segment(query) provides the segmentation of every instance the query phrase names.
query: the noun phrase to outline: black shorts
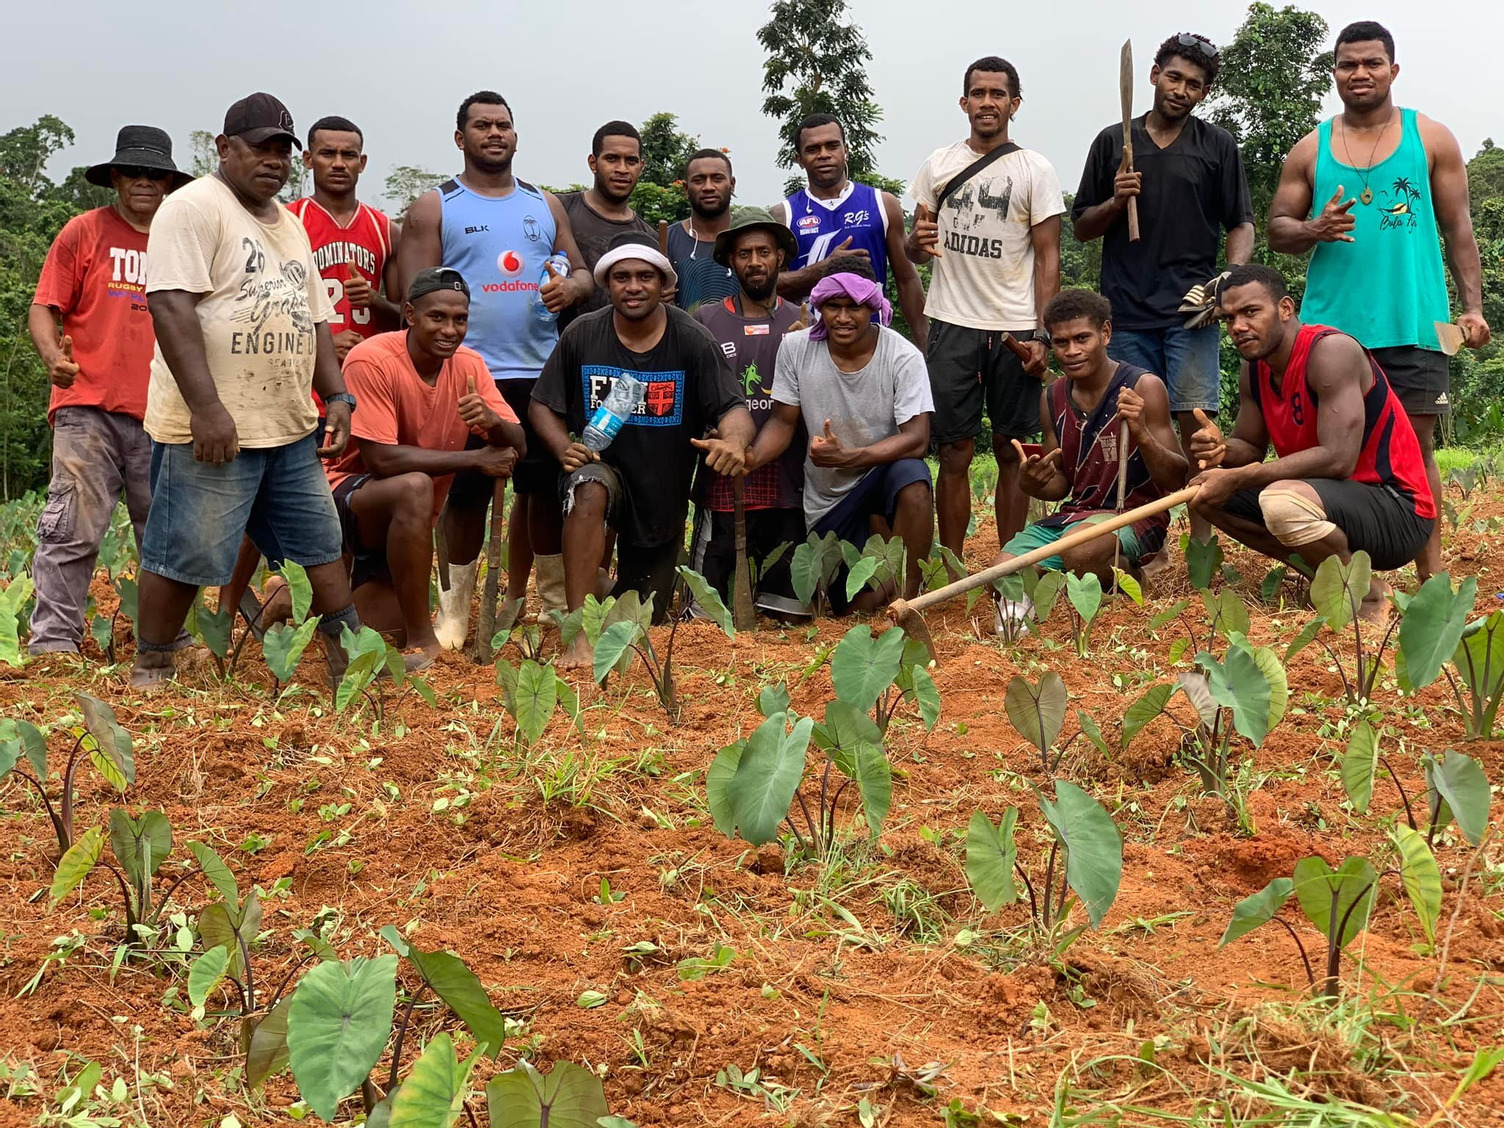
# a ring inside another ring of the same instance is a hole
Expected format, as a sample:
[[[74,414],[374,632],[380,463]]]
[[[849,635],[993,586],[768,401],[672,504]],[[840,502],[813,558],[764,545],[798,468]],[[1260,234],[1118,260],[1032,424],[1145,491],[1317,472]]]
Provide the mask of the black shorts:
[[[531,425],[529,419],[529,407],[535,380],[498,380],[496,388],[519,419],[526,442],[526,454],[514,467],[511,477],[512,486],[517,494],[554,494],[557,488],[561,467]],[[495,479],[477,470],[465,470],[456,474],[449,495],[458,507],[481,506],[493,496]],[[471,433],[467,440],[466,449],[474,449],[484,444],[484,439]]]
[[[1039,413],[1042,385],[1040,378],[1026,373],[1020,360],[1004,342],[1007,333],[959,326],[930,318],[926,359],[935,406],[931,438],[937,443],[950,443],[975,438],[981,430],[984,403],[993,436],[1005,439],[1031,437],[1040,431]]]
[[[352,590],[374,581],[392,584],[392,579],[384,544],[378,548],[367,547],[361,540],[358,519],[349,506],[349,498],[372,479],[370,473],[349,476],[333,489],[333,496],[342,531],[344,554],[352,560],[350,581]]]
[[[1451,406],[1449,395],[1449,358],[1439,351],[1410,346],[1370,349],[1371,354],[1383,370],[1408,416],[1444,416],[1450,414]]]
[[[1434,519],[1418,517],[1409,503],[1388,487],[1346,480],[1320,478],[1301,480],[1318,494],[1328,519],[1344,533],[1351,551],[1367,551],[1374,569],[1383,571],[1400,568],[1413,560],[1428,540],[1434,527]],[[1234,493],[1223,508],[1228,514],[1267,528],[1259,503],[1259,490],[1245,489]]]
[[[624,502],[624,484],[615,469],[603,462],[592,462],[556,479],[561,504],[567,514],[573,503],[573,490],[585,482],[596,482],[607,491],[606,525],[621,532],[616,544],[617,576],[611,595],[618,597],[634,589],[643,601],[653,596],[653,623],[662,623],[668,615],[677,578],[676,569],[685,556],[682,545],[674,542],[658,545],[641,545],[632,543],[629,532],[620,528]]]
[[[791,567],[794,549],[807,538],[802,508],[764,508],[745,511],[748,560],[754,567],[782,545],[787,545],[783,553],[756,581],[756,602],[766,610],[784,613],[806,613],[793,594]],[[700,509],[697,513],[692,564],[725,600],[729,600],[735,567],[734,513]]]

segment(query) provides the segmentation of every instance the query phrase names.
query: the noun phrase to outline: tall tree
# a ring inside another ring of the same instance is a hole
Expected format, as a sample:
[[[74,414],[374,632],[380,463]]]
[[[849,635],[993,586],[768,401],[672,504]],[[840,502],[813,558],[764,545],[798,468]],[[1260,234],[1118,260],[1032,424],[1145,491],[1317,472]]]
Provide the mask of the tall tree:
[[[444,174],[433,172],[421,166],[399,165],[386,177],[384,195],[392,214],[400,219],[418,198],[441,183],[445,178]]]
[[[861,29],[846,20],[846,0],[774,0],[769,21],[758,30],[757,37],[766,52],[763,113],[779,121],[781,142],[777,163],[784,168],[797,168],[795,134],[800,120],[816,111],[834,114],[841,121],[850,152],[850,177],[868,182],[876,173],[874,146],[883,139],[874,129],[882,114],[866,76],[866,65],[872,57]]]
[[[685,163],[690,155],[702,147],[699,138],[680,130],[676,115],[669,112],[659,112],[651,116],[640,127],[643,172],[639,184],[657,185],[662,188],[671,188],[682,181]]]

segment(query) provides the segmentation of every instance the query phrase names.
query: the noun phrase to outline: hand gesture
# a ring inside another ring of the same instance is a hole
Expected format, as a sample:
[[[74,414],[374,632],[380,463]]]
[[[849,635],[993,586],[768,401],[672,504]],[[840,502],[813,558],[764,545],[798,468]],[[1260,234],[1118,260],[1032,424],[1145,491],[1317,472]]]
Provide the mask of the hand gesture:
[[[371,306],[373,299],[373,291],[368,279],[352,263],[348,265],[348,276],[344,284],[344,295],[352,309],[365,309]]]
[[[566,473],[570,473],[588,463],[599,461],[599,454],[580,442],[571,442],[560,460],[562,468]]]
[[[223,404],[216,401],[213,406],[192,413],[190,423],[196,460],[219,466],[232,462],[239,450],[238,435],[234,421]],[[345,415],[348,421],[348,408]]]
[[[1144,400],[1133,388],[1124,387],[1119,390],[1117,401],[1117,417],[1125,422],[1130,434],[1136,442],[1142,442],[1144,437]]]
[[[1355,241],[1349,232],[1354,229],[1356,221],[1350,213],[1357,201],[1356,196],[1343,201],[1344,189],[1340,184],[1334,195],[1324,206],[1321,211],[1310,223],[1312,233],[1318,242]]]
[[[1458,316],[1456,323],[1463,331],[1465,344],[1470,348],[1479,349],[1487,345],[1491,339],[1491,329],[1483,315],[1476,312],[1465,312]],[[70,339],[64,337],[65,342]]]
[[[823,271],[822,276],[830,274],[833,270],[831,264],[839,257],[858,257],[864,259],[870,259],[869,253],[865,248],[852,248],[853,236],[848,236],[843,243],[830,252],[823,263]]]
[[[933,257],[941,257],[939,228],[926,205],[916,204],[914,225],[911,234],[915,247]]]
[[[1202,409],[1198,408],[1192,412],[1199,428],[1190,436],[1189,453],[1195,464],[1193,470],[1210,470],[1220,466],[1225,456],[1226,450],[1225,440],[1222,432],[1216,424],[1208,418]]]
[[[49,366],[49,378],[52,384],[60,388],[67,388],[72,386],[80,369],[73,356],[73,340],[69,334],[61,337],[59,353]]]
[[[343,453],[349,441],[351,432],[351,408],[346,402],[334,402],[325,404],[326,425],[323,445],[317,450],[320,458],[331,459],[337,457]]]
[[[565,278],[559,275],[552,261],[545,261],[545,269],[548,280],[539,290],[540,299],[549,311],[557,314],[570,305],[565,287]]]
[[[746,449],[730,441],[714,436],[713,431],[711,437],[690,440],[692,446],[705,453],[706,462],[711,470],[728,477],[740,477],[746,474]]]
[[[477,431],[488,431],[497,425],[500,421],[496,413],[489,408],[477,392],[473,375],[467,377],[467,392],[458,400],[458,413],[463,422],[471,429]]]
[[[1011,441],[1019,457],[1020,463],[1020,487],[1031,496],[1038,496],[1054,482],[1063,456],[1063,448],[1057,447],[1044,456],[1031,456],[1026,454],[1021,444],[1016,438]]]
[[[810,313],[808,303],[801,303],[799,318],[785,330],[786,334],[792,333],[806,329],[810,326]]]
[[[517,450],[510,446],[487,445],[477,450],[477,467],[484,475],[494,478],[510,478],[517,461]]]
[[[823,425],[823,434],[813,437],[810,446],[810,460],[817,466],[831,468],[841,468],[848,465],[853,453],[850,449],[844,447],[839,439],[832,431],[831,422],[827,417]]]
[[[342,365],[347,355],[351,349],[362,342],[363,338],[360,334],[353,330],[347,329],[333,336],[333,343],[337,360]]]

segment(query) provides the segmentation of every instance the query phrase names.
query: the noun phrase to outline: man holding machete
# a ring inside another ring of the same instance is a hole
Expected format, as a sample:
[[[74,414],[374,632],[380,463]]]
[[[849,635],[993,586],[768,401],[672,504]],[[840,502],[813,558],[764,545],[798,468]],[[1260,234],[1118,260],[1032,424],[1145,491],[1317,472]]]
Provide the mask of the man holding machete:
[[[1254,246],[1254,220],[1247,180],[1236,140],[1226,131],[1199,118],[1192,112],[1210,93],[1220,66],[1218,49],[1205,37],[1183,32],[1165,40],[1157,50],[1149,78],[1154,91],[1152,109],[1130,122],[1131,166],[1124,165],[1124,128],[1116,123],[1101,130],[1089,152],[1072,209],[1074,233],[1081,242],[1103,239],[1100,292],[1111,304],[1113,319],[1108,355],[1163,377],[1183,445],[1197,429],[1195,409],[1214,415],[1220,403],[1219,331],[1214,322],[1190,329],[1178,307],[1189,289],[1214,276],[1223,231],[1228,266],[1248,262]],[[1125,122],[1131,113],[1131,62],[1123,76]],[[1197,539],[1206,540],[1210,529],[1193,511],[1192,530]],[[1129,207],[1137,204],[1139,236],[1130,234]]]
[[[941,544],[961,558],[971,513],[970,465],[986,405],[999,472],[994,505],[1000,546],[1025,526],[1028,502],[1019,486],[1019,460],[1011,441],[1030,437],[1039,430],[1039,400],[1049,341],[1039,316],[1059,287],[1060,218],[1065,209],[1057,173],[1044,157],[1009,140],[1009,123],[1022,104],[1018,70],[1009,61],[989,55],[966,68],[960,106],[971,124],[968,138],[932,153],[909,188],[917,206],[914,225],[905,243],[905,253],[915,265],[935,260],[926,304],[928,327],[926,358],[934,402],[934,437],[939,445],[938,524]]]

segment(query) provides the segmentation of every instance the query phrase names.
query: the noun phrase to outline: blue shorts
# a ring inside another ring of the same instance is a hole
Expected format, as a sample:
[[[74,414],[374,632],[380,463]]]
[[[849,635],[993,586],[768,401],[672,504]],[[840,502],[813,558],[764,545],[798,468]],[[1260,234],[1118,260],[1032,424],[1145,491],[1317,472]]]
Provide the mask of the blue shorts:
[[[1137,365],[1158,376],[1167,384],[1171,412],[1189,412],[1197,408],[1210,412],[1218,411],[1220,395],[1219,322],[1202,328],[1189,330],[1179,326],[1148,330],[1114,329],[1107,351],[1112,359]]]
[[[1102,514],[1064,525],[1052,526],[1036,523],[1028,525],[1003,546],[1003,551],[1015,557],[1057,542],[1066,534],[1076,530],[1078,525],[1098,523],[1109,518],[1111,514]],[[1130,525],[1116,531],[1126,562],[1135,567],[1143,554],[1139,538]],[[1064,571],[1063,559],[1057,554],[1040,561],[1037,566],[1043,570]]]
[[[248,535],[274,568],[289,559],[308,568],[341,560],[342,532],[330,487],[317,451],[317,432],[283,447],[242,449],[232,461],[220,467],[194,459],[193,444],[152,444],[151,480],[152,502],[141,546],[141,567],[166,578],[199,587],[224,585],[230,581],[242,539]]]
[[[932,483],[929,468],[923,460],[910,458],[872,468],[838,504],[815,523],[811,531],[821,537],[833,530],[839,538],[861,549],[871,536],[870,517],[880,516],[891,525],[896,511],[897,496],[902,489],[916,482]]]

